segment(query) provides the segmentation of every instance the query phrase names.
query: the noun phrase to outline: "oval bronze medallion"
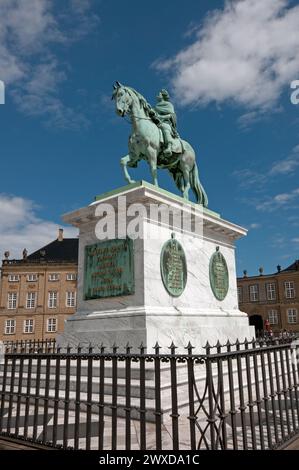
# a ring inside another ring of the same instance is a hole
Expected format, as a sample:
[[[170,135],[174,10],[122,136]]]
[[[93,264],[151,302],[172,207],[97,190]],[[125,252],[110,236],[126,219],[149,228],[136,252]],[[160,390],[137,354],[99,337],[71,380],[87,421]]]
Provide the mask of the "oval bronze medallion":
[[[209,270],[210,282],[211,288],[215,297],[221,301],[225,298],[228,292],[229,286],[229,277],[227,264],[225,259],[221,252],[219,251],[219,247],[216,247],[216,252],[212,256],[210,260]]]
[[[165,288],[170,295],[174,297],[179,297],[183,292],[185,288],[187,280],[187,269],[186,258],[185,253],[181,244],[174,238],[176,236],[172,233],[172,238],[165,243],[162,248],[160,259],[160,263],[161,275],[163,282]]]

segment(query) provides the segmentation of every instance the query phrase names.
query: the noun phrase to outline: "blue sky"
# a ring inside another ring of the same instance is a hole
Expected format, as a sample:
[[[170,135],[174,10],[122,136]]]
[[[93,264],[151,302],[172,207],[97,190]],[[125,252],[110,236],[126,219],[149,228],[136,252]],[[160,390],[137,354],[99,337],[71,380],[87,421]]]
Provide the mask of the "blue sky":
[[[290,82],[299,78],[299,2],[283,0],[244,0],[232,2],[184,0],[153,0],[149,3],[137,1],[63,0],[0,0],[0,79],[6,83],[6,104],[0,106],[1,140],[0,250],[9,249],[13,256],[19,256],[23,248],[34,249],[56,237],[57,226],[61,224],[61,214],[90,203],[94,196],[125,184],[118,160],[126,154],[129,124],[117,116],[110,98],[113,81],[118,80],[137,89],[153,104],[159,88],[165,87],[170,91],[177,110],[179,133],[196,148],[201,178],[209,197],[209,207],[228,219],[249,229],[248,237],[237,243],[237,262],[239,273],[246,268],[250,274],[256,274],[260,265],[272,273],[278,263],[285,267],[298,257],[299,237],[299,106],[290,102]],[[159,174],[160,186],[176,191],[167,172]],[[148,169],[143,163],[138,170],[133,170],[135,179],[149,179]]]

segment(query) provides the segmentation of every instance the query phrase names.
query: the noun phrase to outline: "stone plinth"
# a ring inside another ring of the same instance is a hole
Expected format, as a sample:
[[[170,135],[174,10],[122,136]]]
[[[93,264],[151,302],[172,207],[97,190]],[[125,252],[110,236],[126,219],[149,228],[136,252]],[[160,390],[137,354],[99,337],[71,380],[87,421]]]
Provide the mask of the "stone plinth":
[[[221,218],[218,214],[186,201],[175,195],[144,182],[139,182],[97,197],[95,202],[86,207],[65,215],[63,220],[79,228],[79,253],[78,298],[77,312],[66,321],[64,334],[59,337],[58,341],[60,345],[88,342],[105,345],[110,348],[115,342],[121,349],[129,342],[136,349],[142,342],[150,353],[157,340],[165,351],[172,341],[182,351],[189,341],[199,349],[208,341],[213,343],[254,337],[254,330],[249,324],[247,315],[238,309],[235,263],[235,241],[246,234],[246,230]],[[86,300],[84,294],[85,247],[102,241],[98,239],[100,215],[104,215],[111,205],[115,213],[107,220],[111,229],[115,225],[114,239],[124,238],[126,234],[123,225],[124,220],[128,227],[128,233],[132,238],[136,233],[136,216],[138,215],[138,230],[143,232],[143,237],[137,237],[133,242],[135,291],[129,295],[117,296]],[[185,253],[187,269],[187,282],[182,294],[176,297],[169,294],[162,281],[160,261],[162,247],[173,236],[181,245]],[[224,257],[228,268],[229,286],[227,294],[223,300],[218,300],[212,290],[210,282],[210,259],[217,249]],[[156,219],[154,207],[169,207],[184,219],[179,220],[176,216]]]

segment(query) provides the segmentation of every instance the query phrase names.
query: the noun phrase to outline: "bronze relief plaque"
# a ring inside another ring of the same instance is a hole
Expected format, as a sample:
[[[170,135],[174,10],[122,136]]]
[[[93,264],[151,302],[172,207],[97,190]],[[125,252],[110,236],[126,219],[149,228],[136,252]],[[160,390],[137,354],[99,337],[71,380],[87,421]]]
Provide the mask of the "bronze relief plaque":
[[[165,288],[170,295],[174,297],[179,297],[183,292],[185,288],[187,280],[187,269],[186,258],[185,253],[181,244],[174,238],[174,234],[172,234],[172,238],[165,243],[162,248],[160,259],[160,267],[162,280]]]
[[[220,253],[219,247],[216,247],[216,252],[212,256],[210,260],[209,271],[210,282],[211,288],[216,299],[222,301],[226,296],[228,292],[229,286],[229,277],[227,264],[225,258],[221,252]]]
[[[109,240],[90,245],[85,247],[84,284],[84,300],[88,300],[116,296],[121,296],[133,294],[135,289],[134,274],[134,263],[133,240],[128,238],[126,239],[119,239]]]

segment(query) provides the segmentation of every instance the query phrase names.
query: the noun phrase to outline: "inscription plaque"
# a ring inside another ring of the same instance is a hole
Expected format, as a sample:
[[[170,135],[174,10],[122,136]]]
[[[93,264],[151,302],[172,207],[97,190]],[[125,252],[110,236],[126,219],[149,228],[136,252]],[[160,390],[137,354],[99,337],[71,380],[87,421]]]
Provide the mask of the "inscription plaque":
[[[216,247],[216,252],[212,256],[210,260],[209,274],[210,276],[210,284],[214,295],[218,300],[222,301],[226,296],[228,292],[229,284],[229,277],[227,265],[225,258],[219,250],[219,247]]]
[[[183,292],[185,288],[187,280],[187,270],[186,259],[184,251],[182,245],[174,238],[174,234],[172,234],[172,238],[165,243],[162,248],[160,260],[161,275],[163,282],[164,286],[167,291],[171,296],[176,297],[180,296]]]
[[[84,284],[84,299],[88,300],[116,296],[120,296],[133,294],[135,289],[134,274],[134,263],[133,240],[128,238],[122,239],[109,240],[90,245],[85,247]]]

